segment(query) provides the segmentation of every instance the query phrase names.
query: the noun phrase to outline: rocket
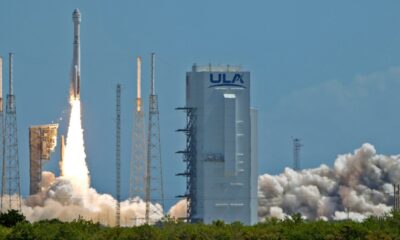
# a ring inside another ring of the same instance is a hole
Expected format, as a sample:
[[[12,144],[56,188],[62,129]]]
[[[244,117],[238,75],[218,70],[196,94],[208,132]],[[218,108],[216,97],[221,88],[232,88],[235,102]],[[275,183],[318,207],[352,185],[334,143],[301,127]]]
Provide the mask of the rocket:
[[[70,97],[73,99],[79,99],[80,97],[80,43],[80,31],[81,15],[79,11],[79,9],[75,9],[72,16],[73,21],[74,25],[73,51],[73,57],[71,73],[70,92]]]

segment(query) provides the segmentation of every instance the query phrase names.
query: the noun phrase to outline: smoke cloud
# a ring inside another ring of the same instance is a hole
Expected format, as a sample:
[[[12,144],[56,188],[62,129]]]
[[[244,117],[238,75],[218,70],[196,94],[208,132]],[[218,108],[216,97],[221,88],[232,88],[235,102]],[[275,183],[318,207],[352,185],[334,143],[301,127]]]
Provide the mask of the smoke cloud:
[[[98,222],[104,225],[116,226],[116,201],[110,194],[100,194],[94,189],[90,187],[90,182],[89,171],[86,164],[86,159],[83,134],[83,129],[81,123],[81,111],[79,99],[71,99],[71,112],[69,124],[64,158],[61,165],[62,169],[62,176],[56,178],[52,172],[42,172],[41,192],[31,196],[23,201],[22,211],[28,220],[32,222],[47,219],[58,219],[62,221],[71,221],[75,219],[81,218]],[[120,209],[120,222],[121,226],[128,226],[139,225],[145,223],[145,214],[146,204],[139,197],[121,202]],[[153,223],[159,220],[163,217],[163,211],[161,205],[157,204],[150,204],[150,220]]]
[[[185,199],[181,199],[183,200],[178,201],[175,205],[171,207],[168,214],[170,215],[170,217],[178,219],[186,218],[187,216],[187,200]]]
[[[393,200],[393,184],[400,184],[400,165],[399,156],[386,156],[376,154],[375,148],[371,144],[365,143],[352,154],[339,155],[334,164],[333,168],[323,165],[317,168],[302,170],[297,172],[289,168],[285,169],[283,173],[275,176],[267,174],[259,176],[259,214],[260,220],[270,216],[281,218],[296,213],[300,213],[308,219],[325,219],[325,220],[350,218],[356,220],[361,220],[370,215],[382,215],[390,211]]]
[[[289,168],[285,168],[284,172],[278,175],[263,174],[258,179],[259,189],[258,195],[259,207],[258,213],[260,222],[268,217],[274,217],[282,219],[295,213],[301,213],[306,219],[338,220],[350,218],[359,221],[371,215],[380,216],[390,211],[393,203],[393,184],[400,184],[400,156],[391,156],[379,155],[371,144],[365,143],[352,154],[339,155],[332,169],[324,164],[317,168],[295,171]],[[169,215],[177,218],[186,216],[186,201],[181,200],[169,210]]]
[[[115,226],[115,211],[116,201],[110,194],[101,194],[91,187],[86,191],[86,195],[77,195],[82,191],[76,191],[71,181],[63,177],[56,178],[51,172],[43,172],[42,179],[42,192],[31,196],[24,200],[22,208],[23,213],[29,221],[33,222],[46,219],[58,219],[62,221],[71,221],[80,217],[87,220],[91,220],[106,225]],[[121,202],[121,226],[131,226],[143,224],[145,216],[145,202],[139,198],[132,199]],[[162,207],[158,204],[150,204],[150,218],[154,221],[160,220],[163,216],[161,212]]]

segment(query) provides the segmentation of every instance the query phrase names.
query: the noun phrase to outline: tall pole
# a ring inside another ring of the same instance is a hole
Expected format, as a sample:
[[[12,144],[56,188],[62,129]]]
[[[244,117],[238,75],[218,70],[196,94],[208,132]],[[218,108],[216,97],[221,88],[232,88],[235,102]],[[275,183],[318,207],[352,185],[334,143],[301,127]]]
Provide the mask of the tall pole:
[[[2,166],[2,188],[0,204],[1,204],[1,211],[3,211],[3,192],[6,186],[5,179],[6,179],[5,170],[4,170],[6,165],[5,164],[5,118],[3,108],[4,103],[3,102],[3,60],[0,56],[0,120],[1,136],[0,141],[1,139],[1,144],[0,148],[1,154],[0,154]]]
[[[154,213],[159,215],[163,214],[164,203],[163,180],[163,176],[161,154],[160,133],[159,120],[158,97],[155,91],[155,55],[153,52],[151,55],[151,86],[149,100],[149,115],[147,145],[147,153],[146,176],[146,187],[145,198],[146,206],[145,219],[147,224],[151,223],[150,222],[150,201],[158,202],[161,207],[154,209]]]
[[[300,138],[293,138],[293,168],[294,170],[299,171],[300,169],[300,151],[302,146],[303,146]]]
[[[116,202],[117,200],[116,207],[116,226],[120,227],[120,199],[121,201],[120,194],[120,167],[121,163],[120,160],[120,156],[121,128],[121,88],[120,84],[117,85],[116,94]]]
[[[9,95],[13,95],[13,53],[9,53]]]

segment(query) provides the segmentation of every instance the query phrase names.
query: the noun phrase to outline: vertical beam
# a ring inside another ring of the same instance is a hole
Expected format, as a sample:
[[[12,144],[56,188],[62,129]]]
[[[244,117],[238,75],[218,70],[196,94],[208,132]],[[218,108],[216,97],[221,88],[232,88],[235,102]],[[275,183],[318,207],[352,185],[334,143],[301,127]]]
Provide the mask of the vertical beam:
[[[297,171],[299,171],[301,167],[300,166],[300,152],[301,148],[303,145],[300,138],[293,138],[293,169]]]
[[[120,137],[121,131],[121,99],[120,101],[121,95],[121,88],[120,84],[117,85],[116,94],[116,202],[117,200],[116,207],[116,226],[120,227],[120,173],[120,149],[121,135]]]
[[[155,53],[153,53],[155,52],[151,53],[151,95],[155,95]]]
[[[9,53],[9,95],[13,95],[13,53]]]

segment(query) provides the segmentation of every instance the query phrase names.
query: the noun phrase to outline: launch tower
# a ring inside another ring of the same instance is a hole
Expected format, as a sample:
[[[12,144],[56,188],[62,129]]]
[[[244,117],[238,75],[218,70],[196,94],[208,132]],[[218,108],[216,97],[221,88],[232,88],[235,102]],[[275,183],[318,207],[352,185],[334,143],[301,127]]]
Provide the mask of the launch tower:
[[[161,205],[161,209],[155,209],[155,214],[162,214],[164,206],[163,180],[162,167],[161,156],[160,135],[159,118],[158,99],[157,95],[155,91],[155,55],[153,52],[151,55],[151,87],[149,99],[149,119],[148,126],[147,149],[146,177],[145,196],[146,208],[145,215],[145,219],[146,223],[150,224],[150,215],[154,213],[150,208],[150,202],[158,203]]]
[[[5,152],[2,167],[2,181],[1,204],[1,210],[2,212],[6,211],[10,209],[15,209],[21,212],[20,183],[18,151],[17,124],[16,105],[16,101],[15,97],[13,93],[13,55],[11,52],[9,55],[9,92],[7,96],[6,108],[5,123]]]

